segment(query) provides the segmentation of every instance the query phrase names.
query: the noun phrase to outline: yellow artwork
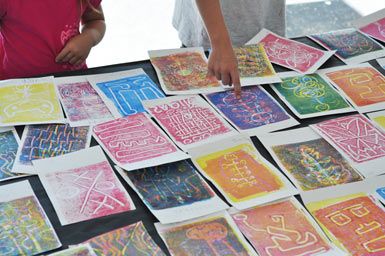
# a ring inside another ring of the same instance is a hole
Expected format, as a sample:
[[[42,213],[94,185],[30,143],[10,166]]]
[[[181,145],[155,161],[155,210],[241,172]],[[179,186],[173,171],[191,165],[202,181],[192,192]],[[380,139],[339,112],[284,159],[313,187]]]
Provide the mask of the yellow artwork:
[[[373,117],[373,121],[383,128],[384,130],[385,128],[385,116],[379,116],[374,118]]]
[[[19,85],[8,85],[0,87],[0,125],[32,124],[35,123],[44,123],[58,121],[62,121],[64,117],[57,97],[54,84],[49,82],[36,82],[38,83]]]
[[[256,157],[256,153],[252,146],[248,144],[240,144],[240,145],[206,155],[195,160],[200,167],[221,189],[232,202],[241,202],[265,195],[272,192],[282,189],[284,185],[281,179],[264,163]]]

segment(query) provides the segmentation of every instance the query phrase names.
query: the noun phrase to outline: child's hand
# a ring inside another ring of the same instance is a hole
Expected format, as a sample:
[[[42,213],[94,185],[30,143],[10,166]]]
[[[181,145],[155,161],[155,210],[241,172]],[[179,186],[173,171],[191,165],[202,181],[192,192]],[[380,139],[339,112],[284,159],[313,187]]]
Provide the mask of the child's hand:
[[[208,75],[214,75],[219,80],[221,80],[223,85],[234,86],[235,94],[238,99],[241,95],[241,87],[239,74],[238,69],[238,64],[235,55],[231,46],[229,47],[225,47],[221,49],[215,49],[214,47],[210,54],[208,62],[208,68],[209,70]]]
[[[87,35],[81,34],[76,36],[69,40],[62,50],[57,56],[55,60],[55,61],[59,63],[63,63],[67,62],[71,64],[76,66],[81,64],[85,61],[89,54],[91,49],[94,45],[92,39],[90,39]]]

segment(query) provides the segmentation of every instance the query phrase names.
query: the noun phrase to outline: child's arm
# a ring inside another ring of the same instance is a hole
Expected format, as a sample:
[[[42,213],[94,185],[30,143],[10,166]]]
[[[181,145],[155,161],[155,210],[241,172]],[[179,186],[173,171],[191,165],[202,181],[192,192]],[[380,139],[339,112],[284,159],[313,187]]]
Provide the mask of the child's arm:
[[[89,8],[89,11],[86,11],[82,17],[82,27],[81,34],[76,36],[69,40],[62,50],[57,56],[55,60],[57,62],[68,62],[74,65],[79,65],[85,61],[88,56],[90,51],[92,47],[98,44],[102,39],[105,33],[106,27],[104,19],[104,14],[100,5],[96,10]]]
[[[224,20],[221,9],[219,0],[196,0],[197,5],[209,35],[212,49],[209,59],[209,74],[212,74],[216,76],[218,80],[221,80],[224,85],[234,85],[236,96],[239,97],[241,92],[241,88],[237,61],[232,46],[231,42]]]

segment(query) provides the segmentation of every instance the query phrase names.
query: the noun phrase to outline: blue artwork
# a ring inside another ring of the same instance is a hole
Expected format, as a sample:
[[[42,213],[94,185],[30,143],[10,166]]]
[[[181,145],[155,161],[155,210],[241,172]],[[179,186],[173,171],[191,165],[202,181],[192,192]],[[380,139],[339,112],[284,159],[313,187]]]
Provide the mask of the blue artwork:
[[[16,156],[18,145],[17,141],[12,131],[5,131],[7,132],[0,133],[0,180],[7,179],[7,178],[16,176],[15,174],[11,172]]]
[[[376,191],[385,201],[385,187],[383,187],[378,189]]]
[[[163,93],[158,87],[146,74],[134,76],[102,83],[97,83],[97,85],[108,98],[112,101],[119,112],[123,116],[127,116],[139,113],[146,112],[142,104],[142,100],[148,100],[166,97]]]
[[[269,124],[287,120],[290,118],[286,112],[267,94],[257,86],[242,88],[242,95],[241,99],[237,99],[234,94],[233,90],[230,90],[222,92],[208,94],[207,97],[229,120],[242,130],[256,128]]]
[[[212,198],[214,195],[206,183],[204,183],[192,165],[186,160],[167,164],[133,171],[127,172],[127,175],[135,186],[139,193],[142,195],[146,205],[152,209],[158,210],[187,205]]]
[[[21,151],[19,159],[20,163],[27,165],[32,165],[32,160],[47,158],[57,156],[87,148],[88,140],[89,127],[71,127],[67,124],[49,124],[47,125],[35,125],[29,126]]]

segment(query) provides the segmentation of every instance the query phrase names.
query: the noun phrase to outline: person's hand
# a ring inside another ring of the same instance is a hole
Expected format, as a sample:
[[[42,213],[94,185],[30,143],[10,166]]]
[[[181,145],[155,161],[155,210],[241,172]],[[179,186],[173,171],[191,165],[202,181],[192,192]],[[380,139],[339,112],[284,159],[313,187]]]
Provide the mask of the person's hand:
[[[93,46],[93,41],[86,35],[81,34],[74,37],[69,40],[61,51],[57,56],[55,60],[56,62],[61,63],[65,63],[67,62],[73,65],[79,65],[85,61],[89,54],[91,49]]]
[[[215,48],[211,51],[208,62],[208,76],[213,75],[219,80],[221,80],[222,84],[226,86],[233,86],[234,88],[236,97],[239,98],[241,97],[241,87],[237,60],[233,51],[233,49],[230,45],[229,47],[224,47],[220,49]]]

